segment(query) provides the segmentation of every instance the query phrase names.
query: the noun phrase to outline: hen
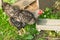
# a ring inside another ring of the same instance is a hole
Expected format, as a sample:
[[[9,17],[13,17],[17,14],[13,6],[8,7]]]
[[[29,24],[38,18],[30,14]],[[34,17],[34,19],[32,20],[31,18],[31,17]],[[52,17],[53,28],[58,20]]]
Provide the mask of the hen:
[[[35,23],[36,21],[35,17],[34,16],[31,12],[27,10],[22,10],[18,8],[20,7],[10,5],[9,3],[5,3],[5,1],[2,5],[2,7],[5,13],[10,17],[10,21],[14,26],[18,28],[19,31],[20,29],[25,27],[26,24],[29,24],[30,25]]]

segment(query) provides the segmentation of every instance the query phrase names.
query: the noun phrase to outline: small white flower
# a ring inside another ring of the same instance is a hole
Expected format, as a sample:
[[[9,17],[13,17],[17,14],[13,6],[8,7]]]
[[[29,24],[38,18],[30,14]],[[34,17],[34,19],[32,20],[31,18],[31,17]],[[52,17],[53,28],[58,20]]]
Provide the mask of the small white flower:
[[[43,16],[46,17],[46,15]]]

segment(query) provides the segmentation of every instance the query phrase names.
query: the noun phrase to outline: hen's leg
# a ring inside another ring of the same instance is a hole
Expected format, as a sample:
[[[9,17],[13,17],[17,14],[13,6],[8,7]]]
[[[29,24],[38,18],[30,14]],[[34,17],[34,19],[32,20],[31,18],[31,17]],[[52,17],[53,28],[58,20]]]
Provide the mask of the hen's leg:
[[[10,23],[16,27],[17,27],[18,31],[18,34],[21,35],[24,33],[26,33],[26,31],[22,28],[24,28],[26,24],[18,21],[16,20],[12,17],[10,19]]]

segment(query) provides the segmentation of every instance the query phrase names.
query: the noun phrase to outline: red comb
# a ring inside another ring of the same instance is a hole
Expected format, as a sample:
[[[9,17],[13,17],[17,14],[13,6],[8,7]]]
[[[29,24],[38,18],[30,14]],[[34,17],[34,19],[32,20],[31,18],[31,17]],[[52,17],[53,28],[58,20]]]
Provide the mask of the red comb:
[[[38,13],[40,16],[43,12],[43,10],[39,10]]]

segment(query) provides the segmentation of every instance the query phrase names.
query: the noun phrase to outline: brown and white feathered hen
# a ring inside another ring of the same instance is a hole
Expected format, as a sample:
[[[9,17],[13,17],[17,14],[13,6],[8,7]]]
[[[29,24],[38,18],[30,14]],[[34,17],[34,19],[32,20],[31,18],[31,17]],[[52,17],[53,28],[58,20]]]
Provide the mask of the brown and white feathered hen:
[[[2,7],[4,11],[10,18],[10,22],[19,29],[23,28],[23,26],[24,28],[26,24],[29,24],[30,25],[35,23],[36,21],[34,15],[32,14],[33,13],[27,10],[22,10],[17,7],[18,6],[13,6],[8,3],[3,2]]]

